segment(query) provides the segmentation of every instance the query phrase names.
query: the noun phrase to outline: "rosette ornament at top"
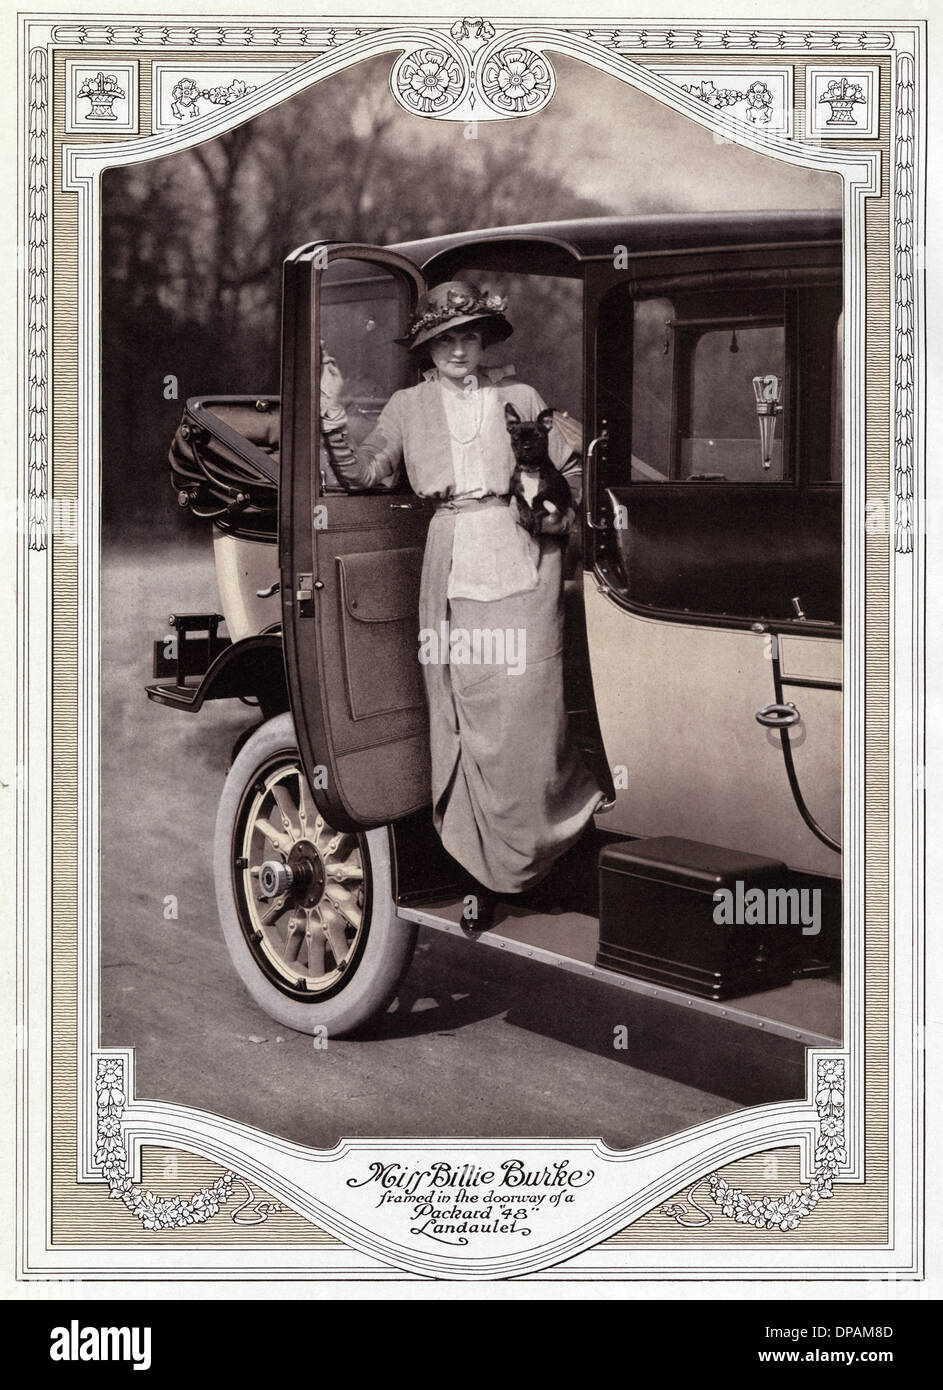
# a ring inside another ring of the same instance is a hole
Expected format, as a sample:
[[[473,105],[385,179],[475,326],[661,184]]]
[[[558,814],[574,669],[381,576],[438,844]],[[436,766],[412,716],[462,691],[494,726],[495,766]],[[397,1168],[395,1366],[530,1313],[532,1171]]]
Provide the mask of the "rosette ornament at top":
[[[430,47],[405,53],[395,64],[391,73],[391,87],[396,98],[406,109],[416,114],[435,117],[447,115],[457,107],[464,97],[469,81],[467,71],[456,55],[444,47]]]
[[[522,46],[510,46],[491,51],[483,60],[478,73],[480,90],[485,101],[494,111],[504,115],[532,114],[542,109],[550,101],[555,84],[553,71],[547,59],[537,52]]]

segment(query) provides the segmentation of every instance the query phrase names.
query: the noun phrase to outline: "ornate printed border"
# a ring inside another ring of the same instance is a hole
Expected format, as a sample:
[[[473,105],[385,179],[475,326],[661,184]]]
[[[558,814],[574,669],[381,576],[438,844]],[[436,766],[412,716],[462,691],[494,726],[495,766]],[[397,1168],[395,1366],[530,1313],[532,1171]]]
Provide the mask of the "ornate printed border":
[[[763,1230],[792,1231],[815,1209],[819,1202],[832,1196],[834,1185],[848,1159],[845,1129],[845,1063],[843,1058],[819,1058],[816,1065],[815,1102],[819,1117],[819,1131],[815,1148],[815,1169],[803,1190],[794,1190],[781,1197],[765,1195],[754,1199],[741,1189],[734,1189],[715,1171],[706,1180],[710,1196],[724,1216]],[[712,1217],[695,1199],[699,1181],[689,1191],[687,1200],[705,1219],[693,1218],[683,1202],[676,1201],[665,1204],[661,1211],[689,1230],[711,1224]]]
[[[915,383],[914,360],[915,336],[915,297],[914,118],[915,70],[913,57],[903,53],[898,62],[896,93],[896,129],[894,136],[893,296],[896,367],[894,387],[894,434],[896,525],[896,547],[899,553],[912,553],[914,546],[914,471]]]
[[[47,47],[36,43],[29,53],[28,81],[29,96],[27,322],[29,333],[29,389],[25,415],[28,444],[29,549],[44,550],[48,542],[48,404],[47,400],[48,246],[47,216],[49,152]],[[895,168],[895,312],[897,363],[895,394],[898,553],[913,550],[914,392],[915,311],[914,306],[914,59],[906,51],[897,56]],[[604,52],[759,54],[788,52],[894,53],[894,33],[878,29],[839,30],[602,26],[564,30]],[[277,49],[298,48],[329,52],[379,34],[381,29],[344,25],[169,25],[123,22],[53,26],[51,43],[74,47],[151,48]],[[529,99],[537,111],[553,94],[553,71],[538,47],[507,43],[486,20],[453,22],[448,35],[428,25],[430,47],[462,55],[466,83],[461,95],[474,104],[476,88],[494,117],[526,114]],[[135,1192],[125,1159],[113,1147],[127,1095],[104,1060],[94,1081],[99,1115],[95,1133],[95,1166],[148,1229],[189,1224],[214,1216],[231,1195],[234,1177],[230,1172],[186,1201]],[[844,1102],[844,1061],[818,1061],[820,1083],[828,1066],[840,1068],[840,1102],[832,1096],[827,1114],[816,1099],[820,1122],[816,1169],[803,1192],[756,1200],[730,1188],[716,1172],[709,1180],[712,1198],[727,1216],[769,1229],[790,1229],[825,1196],[847,1157]],[[492,58],[490,89],[484,85],[482,54]],[[544,64],[546,73],[535,73],[531,59]],[[514,81],[527,73],[534,82]],[[529,26],[538,37],[540,25]]]
[[[863,245],[860,198],[875,189],[873,156],[870,162],[856,155],[847,157],[814,150],[811,157],[820,162],[834,161],[840,167],[844,161],[849,173],[849,187],[855,191],[847,195],[846,210],[850,235],[853,227],[857,245]],[[82,225],[95,226],[96,217],[91,200],[94,195],[95,182],[92,172],[95,165],[95,158],[67,150],[64,165],[64,187],[81,192]],[[452,98],[443,101],[441,114],[435,110],[436,95],[448,89],[449,79],[441,54],[451,47],[443,37],[440,48],[428,63],[428,71],[418,76],[436,79],[433,89],[432,110],[425,114],[453,116],[461,111],[460,103],[475,90],[469,80],[463,85],[457,80]],[[647,68],[640,68],[634,74],[637,85],[658,84],[657,96],[689,115],[691,106],[696,104],[669,79]],[[746,130],[741,137],[747,145],[754,141],[764,148],[773,147],[796,156],[787,137],[779,134],[756,134]],[[497,34],[476,52],[474,62],[476,70],[481,71],[492,54],[502,51],[503,37]],[[697,114],[707,124],[717,119],[717,113],[703,107]],[[849,290],[853,303],[863,290],[863,279],[859,274],[857,287]],[[321,1216],[322,1223],[329,1229],[336,1229],[330,1212]],[[399,64],[404,64],[416,56],[416,50],[409,50]],[[541,35],[541,42],[550,46],[554,40],[551,34]],[[417,52],[425,59],[433,50],[426,48]],[[268,1174],[266,1179],[271,1187],[276,1175]],[[626,75],[620,65],[616,70],[618,76]],[[394,66],[394,91],[398,68]],[[503,115],[524,114],[508,110]],[[724,131],[729,132],[729,124],[724,123]],[[225,120],[225,113],[220,113],[220,121]],[[414,90],[421,90],[421,81]],[[88,321],[86,331],[93,327]],[[856,174],[851,177],[852,165]]]
[[[101,135],[138,133],[139,64],[137,60],[123,60],[103,64],[96,61],[66,60],[66,95],[65,134],[90,134]],[[78,85],[77,76],[83,71],[90,82],[95,73],[95,90],[85,92],[85,83]],[[113,107],[118,100],[127,107],[124,116],[116,116]],[[79,98],[90,101],[91,109],[83,114],[78,109]],[[96,106],[101,108],[99,116],[94,116]]]
[[[144,1230],[176,1228],[203,1223],[215,1216],[231,1198],[235,1175],[228,1171],[214,1181],[211,1188],[202,1188],[189,1199],[159,1197],[134,1185],[122,1137],[121,1118],[126,1100],[126,1086],[123,1062],[116,1058],[99,1058],[95,1081],[97,1111],[95,1161],[108,1184],[111,1198],[122,1201],[132,1215],[138,1217]]]
[[[794,75],[793,66],[755,68],[742,70],[706,65],[652,68],[663,77],[679,85],[681,89],[696,99],[719,111],[726,110],[756,126],[758,130],[789,136],[793,135]]]
[[[722,26],[602,25],[567,27],[569,32],[617,50],[628,49],[650,52],[766,53],[790,51],[818,51],[847,52],[890,51],[894,46],[893,33],[888,30],[730,25]],[[322,47],[377,33],[379,29],[344,23],[248,23],[243,24],[120,22],[57,23],[51,30],[52,43],[62,46],[120,47],[167,46],[247,49],[253,47]],[[469,32],[482,26],[492,27],[488,20],[464,18],[452,26]],[[538,31],[541,23],[534,21],[528,26]],[[435,24],[426,20],[423,25],[431,30]]]
[[[230,1171],[224,1172],[209,1188],[203,1187],[187,1200],[178,1196],[160,1197],[134,1183],[122,1132],[121,1122],[128,1098],[128,1084],[124,1059],[115,1055],[98,1057],[95,1082],[97,1116],[96,1129],[95,1162],[108,1184],[110,1198],[122,1201],[131,1214],[138,1217],[144,1230],[154,1231],[205,1223],[220,1213],[232,1197],[234,1184],[238,1182],[246,1193],[244,1201],[230,1213],[234,1224],[253,1225],[263,1224],[269,1216],[282,1210],[281,1204],[270,1201],[255,1202],[254,1193],[247,1182]],[[250,1216],[241,1215],[248,1207],[254,1214]]]
[[[49,359],[47,334],[49,305],[48,250],[48,185],[49,155],[47,57],[46,48],[34,47],[29,53],[29,108],[27,216],[27,239],[28,257],[26,291],[27,313],[27,367],[28,515],[29,549],[45,551],[47,544],[49,433],[47,377]]]

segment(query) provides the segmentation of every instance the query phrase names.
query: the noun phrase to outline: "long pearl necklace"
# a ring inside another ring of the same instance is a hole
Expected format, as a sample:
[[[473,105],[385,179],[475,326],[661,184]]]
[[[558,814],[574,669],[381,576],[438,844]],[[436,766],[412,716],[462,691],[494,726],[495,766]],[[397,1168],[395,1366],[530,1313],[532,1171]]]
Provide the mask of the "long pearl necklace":
[[[448,393],[448,388],[441,387],[446,402],[444,406],[448,431],[453,441],[460,445],[466,445],[472,442],[480,433],[482,427],[484,411],[482,396],[482,388],[478,385],[472,393],[474,400],[474,427],[470,436],[466,437],[461,436],[454,431],[447,400],[449,394],[455,395],[456,399],[464,401],[468,399],[465,395],[458,396],[458,393]]]

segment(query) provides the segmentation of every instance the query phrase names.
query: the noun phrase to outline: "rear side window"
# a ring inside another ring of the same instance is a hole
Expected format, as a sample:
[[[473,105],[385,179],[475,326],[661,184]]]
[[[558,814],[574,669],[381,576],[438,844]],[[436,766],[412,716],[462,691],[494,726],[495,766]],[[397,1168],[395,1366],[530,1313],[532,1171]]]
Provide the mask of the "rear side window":
[[[609,499],[605,550],[606,584],[637,610],[688,619],[820,623],[836,629],[841,621],[841,288],[836,284],[802,286],[691,290],[632,297],[629,286],[617,285],[602,301],[596,344],[597,420],[606,420],[609,438],[601,474]]]
[[[614,352],[600,361],[601,412],[609,421],[614,448],[609,457],[620,459],[621,471],[612,481],[774,484],[798,481],[837,482],[841,477],[841,294],[837,285],[812,288],[707,292],[631,299],[622,288],[612,291],[603,307],[602,324]]]

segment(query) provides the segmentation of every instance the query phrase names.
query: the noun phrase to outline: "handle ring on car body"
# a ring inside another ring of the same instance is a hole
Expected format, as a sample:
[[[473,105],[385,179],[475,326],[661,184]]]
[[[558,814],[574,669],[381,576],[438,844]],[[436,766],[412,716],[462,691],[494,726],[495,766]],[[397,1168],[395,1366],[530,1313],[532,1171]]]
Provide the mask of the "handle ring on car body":
[[[756,712],[755,717],[759,724],[772,728],[785,728],[797,724],[801,717],[799,711],[791,701],[784,704],[780,703],[768,704]]]

